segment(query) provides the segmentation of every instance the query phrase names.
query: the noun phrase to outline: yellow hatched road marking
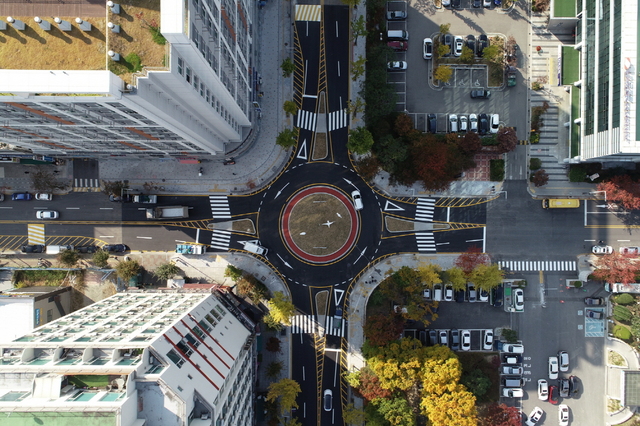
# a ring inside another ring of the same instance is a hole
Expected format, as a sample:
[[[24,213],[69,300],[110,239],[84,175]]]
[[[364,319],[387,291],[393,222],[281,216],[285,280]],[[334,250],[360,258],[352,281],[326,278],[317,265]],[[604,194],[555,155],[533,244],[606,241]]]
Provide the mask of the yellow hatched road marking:
[[[319,22],[321,19],[321,5],[296,5],[295,20],[298,21],[315,21]]]
[[[45,224],[28,224],[28,236],[30,245],[41,244],[45,244]]]

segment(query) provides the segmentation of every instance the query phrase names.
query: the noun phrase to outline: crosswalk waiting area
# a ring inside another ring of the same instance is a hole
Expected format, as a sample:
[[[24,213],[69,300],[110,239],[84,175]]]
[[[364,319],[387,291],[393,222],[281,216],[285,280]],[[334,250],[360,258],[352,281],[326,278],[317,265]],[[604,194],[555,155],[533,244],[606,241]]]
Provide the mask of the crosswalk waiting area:
[[[346,324],[345,320],[341,321],[341,328],[334,328],[332,325],[332,316],[326,316],[324,327],[319,324],[315,319],[313,315],[297,315],[292,318],[291,331],[292,334],[297,334],[310,333],[308,334],[331,335],[341,337],[345,337]]]
[[[499,268],[514,271],[573,271],[577,270],[577,261],[498,261]]]

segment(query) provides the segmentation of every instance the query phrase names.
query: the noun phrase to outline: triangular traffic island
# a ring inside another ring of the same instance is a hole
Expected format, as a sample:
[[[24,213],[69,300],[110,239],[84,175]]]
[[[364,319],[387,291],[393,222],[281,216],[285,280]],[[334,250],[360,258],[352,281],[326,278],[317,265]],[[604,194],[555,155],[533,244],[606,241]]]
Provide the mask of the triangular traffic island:
[[[446,230],[451,228],[450,224],[440,223],[428,223],[403,219],[389,216],[385,216],[385,226],[388,232],[395,233],[422,231],[429,231]]]
[[[313,143],[312,160],[315,161],[326,159],[328,152],[327,117],[325,99],[325,92],[320,92],[318,99],[318,109],[317,114],[316,127],[313,138]]]

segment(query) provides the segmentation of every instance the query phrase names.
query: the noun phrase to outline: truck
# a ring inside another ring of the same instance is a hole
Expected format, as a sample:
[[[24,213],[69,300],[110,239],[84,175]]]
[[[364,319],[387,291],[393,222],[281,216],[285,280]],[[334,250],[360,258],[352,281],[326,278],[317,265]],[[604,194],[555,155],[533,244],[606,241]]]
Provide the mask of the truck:
[[[606,283],[605,286],[605,290],[609,292],[616,293],[633,293],[640,294],[640,283],[631,283],[627,284],[619,283]]]
[[[133,202],[135,203],[156,204],[157,202],[157,195],[150,195],[136,194],[138,195],[133,195]]]
[[[177,253],[182,254],[202,254],[206,251],[206,247],[204,245],[198,244],[177,244],[176,251]]]
[[[146,218],[152,220],[170,219],[187,218],[189,215],[189,207],[185,206],[158,206],[160,207],[150,208],[146,209]]]

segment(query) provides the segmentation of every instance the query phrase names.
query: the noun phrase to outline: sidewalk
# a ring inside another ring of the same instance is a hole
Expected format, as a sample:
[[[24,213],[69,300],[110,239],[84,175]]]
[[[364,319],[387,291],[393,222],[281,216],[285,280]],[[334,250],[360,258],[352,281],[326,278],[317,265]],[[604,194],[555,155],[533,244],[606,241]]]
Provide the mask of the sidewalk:
[[[638,371],[640,368],[640,362],[637,352],[627,344],[616,338],[609,337],[605,338],[604,355],[607,362],[605,373],[606,397],[619,400],[623,397],[623,370],[633,370]],[[609,425],[616,425],[626,421],[632,417],[635,413],[629,407],[625,407],[620,411],[609,415],[606,424]],[[608,355],[610,350],[618,353],[628,362],[626,367],[615,366],[608,364]]]

